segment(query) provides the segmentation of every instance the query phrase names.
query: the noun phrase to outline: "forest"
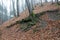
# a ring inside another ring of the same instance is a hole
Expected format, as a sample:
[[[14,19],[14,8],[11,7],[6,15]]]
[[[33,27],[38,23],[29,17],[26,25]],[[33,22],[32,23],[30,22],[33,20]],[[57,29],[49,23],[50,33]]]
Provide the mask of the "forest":
[[[0,0],[0,40],[60,40],[60,0]]]
[[[19,13],[24,12],[22,11],[26,10],[27,7],[28,9],[27,5],[31,7],[28,7],[31,9],[37,4],[41,6],[42,4],[48,2],[53,2],[51,3],[56,2],[60,1],[58,0],[59,1],[51,0],[27,0],[29,1],[23,0],[0,0],[0,20],[2,20],[2,23],[10,19],[15,16],[19,16]],[[6,3],[5,4],[5,2],[6,2]],[[23,3],[22,4],[22,2],[23,2]],[[29,3],[28,4],[28,2],[29,2]],[[1,24],[1,23],[0,22],[0,24]]]

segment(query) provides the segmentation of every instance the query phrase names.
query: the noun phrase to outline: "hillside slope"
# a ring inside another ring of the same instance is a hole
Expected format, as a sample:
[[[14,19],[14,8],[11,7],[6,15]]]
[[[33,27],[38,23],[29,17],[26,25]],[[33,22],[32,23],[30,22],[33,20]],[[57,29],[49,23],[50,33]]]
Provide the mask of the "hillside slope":
[[[43,19],[38,21],[39,22],[35,22],[37,23],[33,26],[31,26],[33,27],[29,29],[31,30],[25,31],[27,32],[22,31],[20,28],[21,26],[21,24],[16,24],[15,25],[16,21],[21,20],[27,17],[28,17],[29,13],[28,15],[28,11],[23,12],[20,16],[21,17],[15,18],[13,18],[10,20],[1,25],[0,30],[0,40],[60,40],[60,6],[52,5],[46,5],[45,7],[43,6],[44,7],[39,7],[37,6],[34,11],[35,14],[38,14],[39,18],[39,19]],[[40,16],[39,13],[42,13],[40,12],[44,12],[44,15]],[[15,24],[9,28],[6,27],[12,25],[10,24]],[[20,29],[20,30],[18,32],[17,30],[19,29]],[[49,10],[49,11],[48,12],[48,10]],[[52,11],[51,12],[51,10],[52,10]]]
[[[60,9],[60,6],[55,5],[57,4],[51,5],[50,3],[43,6],[41,6],[37,5],[36,8],[35,6],[33,11],[35,14],[39,13],[50,10],[53,10]],[[3,29],[5,27],[15,23],[16,21],[21,20],[29,16],[29,13],[27,8],[24,12],[20,13],[20,17],[17,18],[15,17],[8,21],[7,21],[1,25],[0,26],[4,26],[0,28]]]

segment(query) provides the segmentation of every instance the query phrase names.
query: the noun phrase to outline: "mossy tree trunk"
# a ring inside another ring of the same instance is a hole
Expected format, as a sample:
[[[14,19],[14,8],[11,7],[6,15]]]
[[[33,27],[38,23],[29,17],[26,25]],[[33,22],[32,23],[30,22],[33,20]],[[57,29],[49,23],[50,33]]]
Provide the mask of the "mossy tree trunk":
[[[36,15],[33,13],[33,9],[29,0],[26,0],[26,2],[28,9],[29,13],[29,17],[33,22],[33,17]]]

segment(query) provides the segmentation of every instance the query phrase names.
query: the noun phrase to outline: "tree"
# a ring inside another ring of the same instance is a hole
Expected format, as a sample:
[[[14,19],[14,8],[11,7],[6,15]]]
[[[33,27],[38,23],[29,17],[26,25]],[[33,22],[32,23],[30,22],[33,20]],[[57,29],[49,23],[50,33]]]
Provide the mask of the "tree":
[[[14,0],[12,0],[13,11],[15,18],[16,16],[16,14],[14,4]]]
[[[25,0],[29,11],[30,16],[33,12],[32,7],[29,1],[30,0]]]
[[[17,17],[19,17],[19,0],[17,0]]]
[[[8,20],[7,14],[7,10],[5,6],[4,7],[3,2],[2,0],[2,5],[0,5],[0,24],[1,24],[7,20]]]
[[[3,10],[3,6],[1,4],[0,7],[0,24],[4,23],[2,21],[2,19],[3,15],[2,17],[3,13],[2,15]]]
[[[43,0],[39,0],[41,1],[41,6],[43,6],[42,1]]]
[[[33,2],[33,0],[31,0],[31,5],[33,10],[34,9]]]
[[[3,22],[3,5],[2,7],[2,24]],[[3,0],[2,1],[2,6],[3,4]]]
[[[45,0],[45,3],[47,3],[47,0]]]
[[[57,0],[57,4],[59,4],[58,1],[59,0]]]
[[[59,0],[55,0],[56,3],[59,4],[58,1]]]
[[[51,1],[53,5],[53,0],[51,0]]]
[[[36,0],[33,0],[33,7],[35,7],[35,4]]]

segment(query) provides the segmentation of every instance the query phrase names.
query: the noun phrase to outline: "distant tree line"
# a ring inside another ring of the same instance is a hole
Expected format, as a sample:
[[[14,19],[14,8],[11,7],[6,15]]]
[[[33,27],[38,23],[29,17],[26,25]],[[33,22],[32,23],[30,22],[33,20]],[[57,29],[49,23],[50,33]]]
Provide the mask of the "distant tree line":
[[[11,0],[10,3],[11,1],[13,10],[10,10],[10,16],[12,13],[15,17],[19,17],[19,10],[20,6],[19,8],[20,3],[19,5],[19,0],[16,0],[16,10],[15,7],[15,0]],[[6,7],[4,7],[3,2],[3,0],[1,0],[2,4],[1,6],[0,4],[0,19],[2,19],[4,21],[8,20],[8,18],[7,13],[8,15]],[[27,5],[27,7],[29,11],[30,16],[33,12],[34,6],[34,5],[36,1],[37,0],[25,0],[26,6],[25,4],[25,8]],[[40,0],[41,6],[43,6],[43,0]],[[58,5],[59,1],[59,0],[55,0],[55,1]],[[45,0],[45,3],[49,2],[47,1],[49,0]],[[53,5],[53,0],[51,0],[51,1]],[[24,11],[23,7],[22,8]],[[17,9],[17,13],[16,11]],[[30,1],[31,1],[31,2],[30,3]],[[10,6],[11,6],[11,5],[10,4]],[[6,18],[5,19],[5,17],[6,17]]]

